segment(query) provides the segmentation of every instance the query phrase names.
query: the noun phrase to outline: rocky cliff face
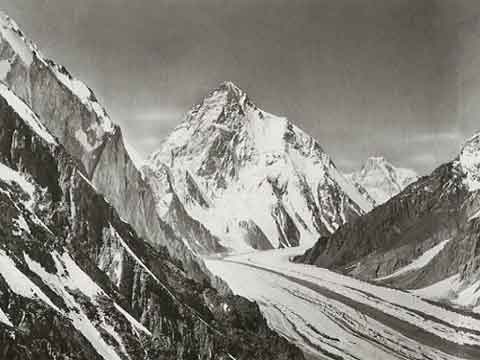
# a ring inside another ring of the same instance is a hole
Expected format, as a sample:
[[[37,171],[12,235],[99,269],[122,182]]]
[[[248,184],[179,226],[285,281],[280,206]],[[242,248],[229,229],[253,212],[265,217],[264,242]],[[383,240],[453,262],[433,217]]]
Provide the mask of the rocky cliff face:
[[[199,220],[220,242],[210,243],[200,240],[191,247],[202,247],[204,252],[211,253],[221,251],[225,248],[231,251],[287,247],[310,244],[320,235],[327,235],[343,224],[370,210],[373,204],[364,196],[339,172],[330,158],[315,140],[286,119],[272,115],[258,108],[248,97],[246,93],[231,82],[225,82],[213,91],[187,114],[184,120],[164,142],[160,149],[151,156],[145,171],[145,178],[151,187],[163,189],[156,192],[157,208],[162,218],[166,217],[172,200],[180,202],[192,217]],[[155,185],[170,183],[174,190],[164,190],[169,187]]]
[[[269,329],[255,304],[234,296],[223,297],[207,285],[201,285],[188,279],[179,264],[168,255],[167,251],[147,245],[116,211],[87,178],[87,169],[67,152],[58,139],[54,138],[30,108],[5,86],[0,84],[0,328],[1,358],[9,359],[199,359],[303,359],[301,353]]]
[[[395,167],[383,157],[371,157],[365,162],[360,171],[345,175],[362,191],[362,189],[373,199],[376,205],[380,205],[403,190],[407,186],[418,179],[418,175],[413,170]]]
[[[479,202],[478,198],[480,153],[480,135],[477,134],[466,142],[459,156],[453,161],[440,166],[432,174],[421,178],[409,186],[399,194],[364,216],[342,227],[331,236],[322,238],[316,243],[314,247],[295,260],[336,269],[363,279],[373,280],[389,285],[406,289],[417,289],[427,287],[434,298],[446,300],[464,306],[475,306],[480,304],[474,290],[480,279],[478,268]]]
[[[122,217],[131,224],[140,235],[156,246],[166,246],[171,254],[182,261],[189,275],[199,280],[208,279],[208,272],[201,261],[189,249],[182,240],[178,231],[158,217],[156,210],[156,202],[150,188],[133,162],[125,146],[120,128],[113,123],[90,89],[80,81],[76,79],[63,67],[45,58],[34,44],[26,38],[16,23],[5,14],[0,14],[0,81],[5,83],[38,114],[45,125],[59,140],[64,145],[68,152],[81,161],[86,170],[86,176],[117,210]],[[185,227],[197,229],[200,225],[185,212],[183,219]],[[213,243],[218,242],[204,228],[202,233],[208,242]]]

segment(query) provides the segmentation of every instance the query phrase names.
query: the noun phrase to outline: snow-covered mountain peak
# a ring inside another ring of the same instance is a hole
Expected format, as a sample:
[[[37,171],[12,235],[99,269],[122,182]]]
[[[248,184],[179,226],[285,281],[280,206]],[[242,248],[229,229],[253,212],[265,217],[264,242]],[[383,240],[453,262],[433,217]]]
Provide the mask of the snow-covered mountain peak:
[[[186,119],[186,121],[195,125],[196,122],[221,124],[230,118],[234,117],[236,113],[244,114],[250,108],[257,108],[254,104],[250,102],[246,92],[231,81],[225,81],[212,91],[188,112]]]
[[[395,167],[382,156],[374,156],[367,159],[360,171],[347,175],[359,188],[363,188],[374,200],[377,205],[384,203],[386,201],[404,189],[408,185],[417,179],[418,175],[412,169],[399,168]]]
[[[470,191],[474,191],[480,189],[480,133],[477,133],[465,142],[461,150],[459,157],[459,163],[461,168],[465,175],[464,183]]]
[[[12,48],[14,52],[16,52],[23,63],[28,66],[33,62],[33,54],[35,51],[38,55],[38,49],[31,41],[26,38],[17,23],[6,14],[0,10],[0,36],[8,42]],[[0,74],[2,78],[6,73],[7,64],[3,63],[3,61],[0,61]]]
[[[245,91],[238,86],[238,85],[231,81],[223,81],[218,88],[223,90],[237,95],[241,95],[245,94]]]
[[[361,194],[338,170],[328,155],[316,140],[287,119],[266,112],[257,107],[243,90],[231,82],[224,82],[189,112],[184,120],[163,143],[160,149],[148,159],[151,188],[160,188],[154,184],[166,181],[155,171],[166,165],[172,169],[175,191],[187,210],[221,240],[225,247],[243,251],[249,248],[263,249],[311,243],[321,235],[329,234],[342,224],[372,208],[372,203]],[[166,209],[163,198],[169,194],[157,196],[157,201],[162,204],[161,208]]]

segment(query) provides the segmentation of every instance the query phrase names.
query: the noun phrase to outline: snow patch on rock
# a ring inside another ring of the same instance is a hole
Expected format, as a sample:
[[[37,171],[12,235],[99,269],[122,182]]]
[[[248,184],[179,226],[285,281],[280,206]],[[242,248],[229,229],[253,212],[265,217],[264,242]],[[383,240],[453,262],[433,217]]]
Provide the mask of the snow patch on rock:
[[[0,162],[0,179],[8,183],[14,183],[18,185],[29,198],[29,203],[33,203],[34,199],[35,187],[31,182],[26,179],[26,177],[19,172],[7,166]],[[29,205],[28,208],[32,208]]]
[[[47,142],[51,144],[57,144],[56,140],[46,128],[33,111],[3,83],[0,83],[0,96],[4,98],[12,109],[21,117],[30,128]]]
[[[96,300],[97,296],[101,295],[106,296],[102,289],[86,274],[82,271],[71,257],[66,252],[62,254],[53,251],[52,256],[54,260],[57,273],[53,274],[46,271],[41,264],[32,259],[26,253],[24,256],[26,262],[31,271],[37,274],[42,280],[46,284],[64,300],[70,310],[65,314],[71,321],[74,327],[80,331],[102,357],[107,360],[121,360],[114,347],[105,341],[96,327],[84,312],[81,306],[69,290],[77,289],[82,293],[89,298],[92,304],[97,304]],[[124,349],[124,346],[119,335],[106,323],[99,309],[99,323],[98,325],[110,333],[117,343],[120,349]]]
[[[18,295],[32,299],[38,299],[59,312],[60,311],[51,301],[40,288],[36,285],[25,275],[18,269],[15,263],[4,251],[0,249],[0,274],[5,280],[12,291]]]
[[[14,326],[11,322],[8,317],[2,309],[0,307],[0,322],[1,322],[6,325],[11,327],[15,327]]]
[[[132,326],[136,329],[152,337],[152,333],[143,325],[139,322],[131,315],[120,306],[116,303],[114,305],[118,312],[119,312],[125,317],[127,321],[129,321]]]

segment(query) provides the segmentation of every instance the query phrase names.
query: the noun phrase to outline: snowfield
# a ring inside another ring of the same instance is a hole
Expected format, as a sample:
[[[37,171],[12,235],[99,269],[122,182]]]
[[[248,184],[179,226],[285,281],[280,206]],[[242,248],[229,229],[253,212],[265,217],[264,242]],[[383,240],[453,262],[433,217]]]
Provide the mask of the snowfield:
[[[367,360],[412,359],[480,359],[480,318],[433,304],[412,293],[378,286],[335,273],[315,266],[291,263],[290,256],[301,253],[304,249],[294,248],[250,253],[215,259],[206,259],[207,265],[211,271],[225,280],[236,294],[241,295],[258,302],[270,325],[281,334],[298,345],[313,359],[363,359]]]

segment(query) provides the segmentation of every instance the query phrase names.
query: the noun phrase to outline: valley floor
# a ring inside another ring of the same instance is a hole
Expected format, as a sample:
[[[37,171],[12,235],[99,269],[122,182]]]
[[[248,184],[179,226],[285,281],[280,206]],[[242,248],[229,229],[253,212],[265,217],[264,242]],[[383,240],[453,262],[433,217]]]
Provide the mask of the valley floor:
[[[310,359],[379,360],[402,359],[480,359],[480,316],[455,310],[431,303],[409,292],[381,287],[347,277],[328,270],[308,265],[296,264],[289,261],[291,256],[301,253],[304,249],[292,248],[230,256],[219,259],[206,259],[207,266],[228,283],[234,292],[257,302],[272,328],[301,347]]]

